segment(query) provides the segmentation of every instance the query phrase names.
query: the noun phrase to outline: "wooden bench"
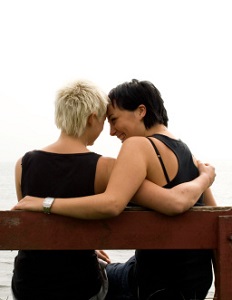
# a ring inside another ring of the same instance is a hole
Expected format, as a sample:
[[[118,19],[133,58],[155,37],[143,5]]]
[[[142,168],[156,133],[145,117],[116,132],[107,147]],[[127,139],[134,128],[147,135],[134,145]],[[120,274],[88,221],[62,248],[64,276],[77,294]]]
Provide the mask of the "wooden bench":
[[[214,249],[216,252],[218,265],[216,270],[217,274],[216,278],[217,296],[217,300],[232,300],[232,207],[206,207],[194,208],[187,212],[181,215],[170,217],[151,211],[144,210],[140,208],[132,208],[128,207],[120,216],[111,219],[95,220],[83,220],[54,215],[46,215],[42,213],[37,213],[21,211],[0,211],[0,250],[37,249],[118,249]]]

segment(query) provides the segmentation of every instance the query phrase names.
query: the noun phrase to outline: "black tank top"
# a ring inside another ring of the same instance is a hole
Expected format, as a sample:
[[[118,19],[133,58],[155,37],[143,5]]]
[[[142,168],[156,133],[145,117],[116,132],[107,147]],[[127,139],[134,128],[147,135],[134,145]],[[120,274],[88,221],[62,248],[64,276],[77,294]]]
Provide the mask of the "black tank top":
[[[26,251],[20,250],[15,260],[15,265],[12,283],[12,287],[16,297],[19,300],[49,300],[54,299],[58,300],[75,299],[87,300],[97,293],[101,286],[101,277],[99,271],[98,262],[94,250],[50,251]],[[73,154],[58,154],[41,151],[33,151],[25,154],[22,160],[22,178],[21,183],[23,196],[27,195],[43,197],[59,197],[64,198],[85,196],[94,194],[94,182],[97,163],[100,155],[91,152],[87,153]]]
[[[165,144],[176,156],[178,163],[178,170],[176,176],[170,181],[169,177],[166,170],[165,166],[163,163],[162,158],[155,144],[148,136],[148,140],[149,140],[153,146],[160,160],[161,165],[163,169],[164,174],[168,183],[163,187],[167,188],[171,188],[181,183],[190,181],[197,177],[199,174],[198,170],[193,161],[193,157],[191,151],[185,143],[180,140],[173,139],[167,136],[159,134],[156,134],[152,136]],[[195,206],[203,205],[203,194],[197,202]]]
[[[210,287],[212,280],[212,268],[211,264],[212,252],[205,250],[136,250],[136,269],[137,279],[140,289],[140,299],[143,300],[148,299],[150,295],[159,290],[169,289],[173,287],[182,292],[189,289],[195,291],[195,287],[200,286],[204,280],[203,289],[211,288]],[[164,173],[168,183],[165,186],[165,188],[170,188],[180,183],[192,180],[198,176],[198,170],[193,162],[192,155],[188,147],[182,141],[173,139],[163,135],[157,134],[152,136],[161,141],[175,153],[178,161],[178,172],[174,179],[170,181],[161,157],[154,143],[148,138],[153,145],[154,149],[157,150],[157,154],[163,167]],[[202,196],[198,201],[197,205],[203,205]]]

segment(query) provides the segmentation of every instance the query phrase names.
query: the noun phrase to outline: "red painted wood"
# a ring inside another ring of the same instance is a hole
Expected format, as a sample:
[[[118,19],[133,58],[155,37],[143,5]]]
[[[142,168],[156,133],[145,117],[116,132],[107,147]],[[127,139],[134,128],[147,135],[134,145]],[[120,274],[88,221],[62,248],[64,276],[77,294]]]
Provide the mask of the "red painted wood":
[[[220,216],[219,219],[218,242],[218,261],[217,268],[218,266],[217,277],[217,288],[218,298],[216,299],[223,300],[232,300],[232,216]]]
[[[6,250],[29,249],[134,249],[138,248],[143,249],[170,249],[187,248],[198,249],[217,249],[217,235],[218,219],[219,215],[232,215],[232,211],[203,211],[189,211],[182,215],[170,217],[151,211],[126,211],[116,218],[101,220],[82,220],[54,215],[46,215],[42,213],[38,213],[18,211],[4,211],[0,212],[0,250]]]
[[[38,213],[19,211],[0,211],[0,250],[35,249],[39,250],[46,249],[212,249],[216,250],[218,266],[216,272],[216,283],[218,295],[217,300],[232,300],[232,208],[220,208],[195,208],[181,215],[173,217],[169,217],[152,211],[125,211],[119,216],[115,218],[100,220],[82,220],[54,215],[46,215],[42,213]]]

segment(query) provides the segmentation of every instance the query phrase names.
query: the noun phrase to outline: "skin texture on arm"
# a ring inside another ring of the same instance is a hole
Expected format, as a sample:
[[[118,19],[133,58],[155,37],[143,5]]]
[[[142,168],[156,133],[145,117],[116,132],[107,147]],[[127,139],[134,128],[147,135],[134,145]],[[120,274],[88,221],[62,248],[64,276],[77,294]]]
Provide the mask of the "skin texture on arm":
[[[122,212],[130,200],[139,188],[147,176],[149,165],[149,157],[150,145],[139,137],[133,137],[124,142],[114,166],[109,182],[105,192],[97,195],[85,197],[64,199],[56,198],[50,212],[58,214],[85,219],[96,219],[112,217],[116,216]],[[197,200],[202,192],[211,185],[214,179],[214,170],[209,166],[204,170],[199,170],[201,175],[192,182],[183,184],[172,189],[165,189],[154,184],[153,185],[152,197],[156,200],[153,209],[169,215],[178,213],[169,208],[172,201],[179,201],[180,197],[184,201],[190,201],[191,205],[187,204],[189,209]],[[19,209],[37,211],[42,211],[42,205],[43,199],[34,197],[27,196],[16,205],[13,209]],[[194,192],[190,192],[191,196],[186,200],[186,198],[191,188],[196,189]],[[136,156],[131,154],[136,148]],[[194,193],[196,198],[192,200]],[[180,187],[186,185],[184,189]],[[209,168],[211,168],[211,173],[209,172]]]
[[[204,191],[204,204],[207,206],[217,206],[215,199],[210,188],[208,188],[208,189]],[[202,163],[193,156],[193,160],[195,164],[198,168],[201,168],[202,167]]]
[[[208,175],[201,173],[201,175],[192,181],[186,182],[178,185],[170,189],[166,189],[167,193],[165,197],[164,189],[160,189],[156,188],[152,182],[145,180],[144,182],[133,198],[132,202],[138,205],[169,215],[174,215],[182,213],[188,210],[195,205],[198,200],[200,196],[207,187],[209,183],[208,179]],[[205,193],[210,194],[210,198],[204,195],[205,205],[216,206],[216,203],[210,189],[207,189]],[[211,166],[204,165],[202,168],[211,168]]]
[[[22,198],[21,183],[22,169],[21,162],[22,164],[22,160],[21,158],[16,162],[15,169],[15,185],[16,193],[18,201],[20,201]]]
[[[105,191],[114,166],[115,160],[114,158],[106,157],[100,157],[98,161],[96,170],[94,187],[95,193],[96,194],[102,193]]]
[[[210,188],[208,188],[204,193],[204,204],[207,206],[217,206],[216,200],[215,199]]]

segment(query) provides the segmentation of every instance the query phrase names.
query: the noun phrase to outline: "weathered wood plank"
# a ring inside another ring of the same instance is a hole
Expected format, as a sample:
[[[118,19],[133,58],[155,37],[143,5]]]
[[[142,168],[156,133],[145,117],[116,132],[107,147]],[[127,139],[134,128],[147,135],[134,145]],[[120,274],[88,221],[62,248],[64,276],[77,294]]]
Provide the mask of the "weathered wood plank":
[[[83,220],[54,215],[46,215],[42,213],[38,213],[19,211],[0,211],[0,250],[6,250],[29,249],[134,249],[138,248],[143,249],[176,249],[180,248],[203,249],[216,249],[218,245],[218,238],[216,234],[218,225],[218,217],[224,215],[232,215],[231,210],[225,210],[210,211],[199,210],[189,211],[181,215],[173,217],[168,217],[152,211],[125,211],[119,216],[115,218],[100,220]]]
[[[148,211],[141,208],[128,208],[119,216],[115,218],[100,220],[83,220],[55,215],[46,215],[42,213],[37,213],[21,211],[0,211],[0,250],[13,250],[24,249],[30,250],[35,249],[39,250],[46,249],[144,249],[212,249],[216,250],[218,265],[216,277],[217,294],[217,300],[232,300],[232,207],[196,207],[181,215],[173,217],[166,216],[153,211]],[[208,295],[210,300],[213,295]]]
[[[133,249],[137,248],[144,249],[150,249],[154,248],[158,249],[183,248],[199,249],[217,248],[217,234],[216,236],[219,215],[228,215],[231,211],[202,211],[189,211],[181,215],[173,217],[168,217],[152,211],[126,211],[116,218],[100,220],[83,220],[54,215],[46,215],[42,213],[38,213],[18,211],[4,211],[0,212],[0,250],[6,250],[29,249]]]

